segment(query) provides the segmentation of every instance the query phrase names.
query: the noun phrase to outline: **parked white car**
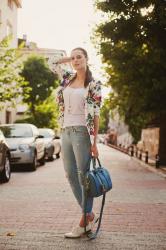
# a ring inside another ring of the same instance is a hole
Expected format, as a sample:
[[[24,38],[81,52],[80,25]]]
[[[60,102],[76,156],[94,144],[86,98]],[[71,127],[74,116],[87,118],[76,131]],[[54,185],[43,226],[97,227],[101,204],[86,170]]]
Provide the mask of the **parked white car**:
[[[14,124],[6,124],[0,125],[0,129],[2,130],[5,137],[10,150],[11,159],[11,164],[28,164],[31,170],[36,170],[38,161],[41,165],[44,165],[45,161],[45,148],[43,138],[43,136],[39,134],[39,131],[37,127],[32,124],[24,123],[18,123]]]

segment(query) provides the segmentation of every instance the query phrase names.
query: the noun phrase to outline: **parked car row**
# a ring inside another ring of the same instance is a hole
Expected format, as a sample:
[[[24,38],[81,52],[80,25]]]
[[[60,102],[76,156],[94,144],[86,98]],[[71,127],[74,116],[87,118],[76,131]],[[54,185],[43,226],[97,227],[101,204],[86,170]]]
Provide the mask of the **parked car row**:
[[[58,157],[59,159],[61,150],[60,139],[59,137],[55,136],[55,132],[51,129],[42,128],[38,129],[35,125],[26,123],[18,123],[14,124],[8,124],[0,125],[0,132],[1,130],[0,137],[0,179],[7,182],[10,178],[10,165],[21,164],[27,164],[30,170],[35,171],[37,167],[38,163],[44,165],[46,159],[50,160],[54,159],[55,154],[57,159]]]

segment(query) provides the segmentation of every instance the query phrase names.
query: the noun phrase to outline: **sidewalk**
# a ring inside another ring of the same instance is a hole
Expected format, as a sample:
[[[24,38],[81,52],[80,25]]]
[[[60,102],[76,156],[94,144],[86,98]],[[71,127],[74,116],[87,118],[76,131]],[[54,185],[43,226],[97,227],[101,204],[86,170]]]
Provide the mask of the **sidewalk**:
[[[166,178],[166,166],[161,166],[157,168],[156,168],[155,164],[155,160],[153,160],[149,159],[147,164],[146,162],[145,164],[145,159],[139,160],[141,159],[139,159],[134,156],[131,158],[139,164],[149,169],[149,170],[162,176],[165,178]],[[108,146],[124,153],[127,154],[129,153],[125,153],[127,152],[122,150],[124,149],[122,149],[117,146],[111,144],[107,144]]]
[[[134,160],[129,156],[105,145],[99,144],[100,159],[103,164],[111,173],[113,184],[113,190],[107,194],[100,234],[96,240],[90,241],[85,238],[72,240],[64,238],[64,233],[70,230],[78,222],[80,215],[80,209],[76,203],[67,181],[65,177],[61,159],[49,163],[45,166],[38,168],[36,172],[19,172],[13,173],[10,184],[0,185],[0,250],[22,250],[26,249],[31,250],[61,250],[65,249],[78,250],[162,250],[166,250],[166,181],[164,177],[152,172]],[[95,199],[94,210],[98,213],[101,203],[101,198]],[[13,236],[6,235],[13,232]]]

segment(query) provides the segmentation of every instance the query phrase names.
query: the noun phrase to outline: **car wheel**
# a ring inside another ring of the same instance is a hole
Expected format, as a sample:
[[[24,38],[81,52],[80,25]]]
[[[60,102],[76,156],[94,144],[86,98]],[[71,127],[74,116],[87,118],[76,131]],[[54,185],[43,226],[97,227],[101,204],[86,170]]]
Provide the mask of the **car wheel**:
[[[60,152],[56,154],[56,159],[59,159],[60,157]]]
[[[51,154],[52,155],[48,157],[48,161],[53,161],[54,159],[54,147],[52,147]]]
[[[54,159],[53,155],[49,157],[48,156],[48,161],[54,161]]]
[[[34,156],[33,161],[30,165],[30,169],[33,171],[36,171],[37,167],[37,156],[35,152]]]
[[[43,157],[39,160],[38,160],[40,164],[40,165],[44,165],[45,163],[45,158],[46,154],[44,153]]]
[[[9,156],[6,156],[5,163],[4,164],[4,168],[0,176],[1,181],[4,182],[8,182],[10,179],[11,174],[11,170]]]

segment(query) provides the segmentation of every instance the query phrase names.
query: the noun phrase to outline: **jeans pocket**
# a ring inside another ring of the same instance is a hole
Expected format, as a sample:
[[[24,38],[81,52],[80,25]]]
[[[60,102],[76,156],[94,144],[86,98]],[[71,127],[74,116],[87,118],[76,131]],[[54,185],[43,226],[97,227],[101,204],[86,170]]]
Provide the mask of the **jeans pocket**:
[[[75,131],[76,135],[81,135],[86,136],[90,135],[88,133],[87,127],[77,127],[79,128],[75,128]]]

